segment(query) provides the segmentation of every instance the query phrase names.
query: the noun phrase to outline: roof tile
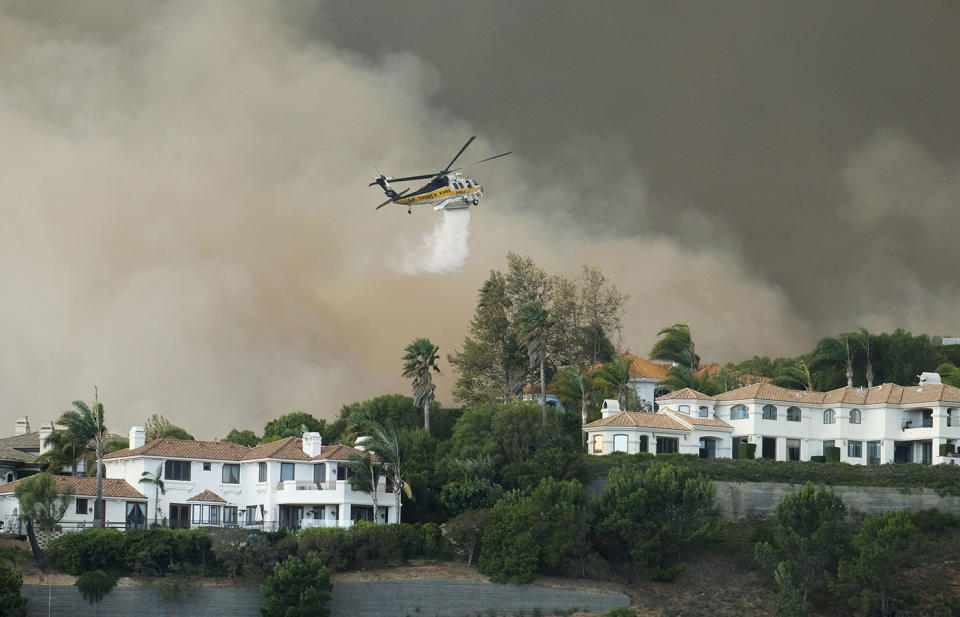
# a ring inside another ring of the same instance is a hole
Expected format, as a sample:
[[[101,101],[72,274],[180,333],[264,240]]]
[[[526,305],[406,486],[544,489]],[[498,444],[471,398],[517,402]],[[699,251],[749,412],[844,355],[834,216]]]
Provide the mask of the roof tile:
[[[102,478],[102,496],[107,497],[129,499],[146,499],[146,497],[122,479]],[[96,477],[53,476],[59,489],[66,485],[72,486],[74,495],[96,497]],[[23,478],[0,486],[0,494],[6,494],[13,493],[17,485],[27,478]]]

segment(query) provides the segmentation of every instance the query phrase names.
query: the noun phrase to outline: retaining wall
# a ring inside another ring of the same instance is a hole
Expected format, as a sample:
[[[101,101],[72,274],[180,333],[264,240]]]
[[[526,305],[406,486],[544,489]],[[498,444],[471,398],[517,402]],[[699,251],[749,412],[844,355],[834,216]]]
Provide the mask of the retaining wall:
[[[531,613],[538,608],[545,612],[576,609],[598,613],[629,604],[627,596],[609,593],[590,593],[531,586],[506,585],[445,579],[417,579],[339,583],[333,585],[332,601],[328,605],[332,617],[462,617],[488,614],[491,609],[498,615]],[[257,588],[201,588],[188,591],[176,600],[164,601],[157,590],[149,587],[115,587],[99,602],[90,605],[75,586],[23,585],[23,593],[28,599],[28,617],[134,615],[142,617],[260,617],[261,597]]]
[[[835,486],[831,489],[840,496],[849,511],[869,514],[900,510],[912,511],[936,509],[960,516],[960,495],[939,495],[936,490],[925,488],[902,489],[882,487]],[[778,506],[787,495],[800,489],[803,485],[765,482],[737,482],[715,481],[717,502],[726,518],[737,519],[749,516],[772,516]]]

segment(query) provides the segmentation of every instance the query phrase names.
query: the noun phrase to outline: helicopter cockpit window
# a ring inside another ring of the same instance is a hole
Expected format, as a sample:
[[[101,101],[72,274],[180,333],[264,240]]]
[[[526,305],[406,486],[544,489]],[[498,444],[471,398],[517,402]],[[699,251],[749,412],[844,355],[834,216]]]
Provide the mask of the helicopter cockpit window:
[[[466,187],[468,188],[472,188],[473,184],[470,180],[466,180]]]

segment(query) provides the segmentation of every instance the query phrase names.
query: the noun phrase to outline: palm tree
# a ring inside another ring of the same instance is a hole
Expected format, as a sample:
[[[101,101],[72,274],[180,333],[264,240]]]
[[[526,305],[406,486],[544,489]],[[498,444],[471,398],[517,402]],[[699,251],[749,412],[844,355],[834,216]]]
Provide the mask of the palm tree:
[[[370,493],[373,505],[373,522],[378,523],[378,497],[379,483],[383,473],[383,466],[369,454],[362,455],[351,455],[349,459],[349,465],[351,472],[349,479],[352,488],[359,491]]]
[[[772,385],[790,389],[814,391],[814,385],[810,371],[806,363],[801,358],[795,366],[789,366],[781,369],[771,381]]]
[[[654,345],[649,354],[650,359],[674,362],[680,365],[688,367],[692,372],[696,372],[699,368],[700,357],[695,353],[695,348],[690,329],[687,324],[678,323],[658,331],[658,336],[663,336]]]
[[[587,408],[594,392],[589,377],[584,375],[577,367],[569,365],[560,368],[557,373],[552,384],[552,391],[559,397],[565,400],[579,402],[580,406],[582,425],[587,423]]]
[[[72,476],[77,476],[77,464],[86,452],[88,445],[88,441],[77,441],[72,439],[68,431],[64,430],[54,430],[44,440],[44,444],[49,450],[37,457],[36,462],[46,466],[46,472],[58,472],[65,467],[70,467]]]
[[[398,434],[394,426],[387,426],[372,420],[367,423],[366,427],[370,434],[370,438],[363,444],[366,449],[374,454],[380,459],[383,471],[393,487],[397,522],[401,522],[402,494],[406,494],[408,498],[412,498],[412,493],[405,481],[406,471],[406,463]]]
[[[608,362],[601,365],[592,372],[591,386],[603,392],[605,396],[614,396],[619,401],[621,409],[625,409],[627,395],[630,388],[629,384],[630,378],[630,369],[633,359],[626,355],[616,355]]]
[[[103,527],[105,523],[102,493],[104,442],[107,430],[104,424],[104,412],[103,407],[98,398],[98,391],[95,385],[94,400],[92,406],[88,406],[85,402],[78,400],[73,401],[74,410],[67,411],[62,414],[57,423],[65,427],[70,440],[86,443],[93,441],[95,445],[97,470],[97,489],[94,510],[94,527]]]
[[[727,391],[726,377],[722,374],[711,375],[705,371],[695,372],[685,366],[679,364],[668,369],[667,376],[661,384],[677,391],[686,387],[711,396]]]
[[[412,380],[412,385],[414,404],[423,407],[424,413],[424,427],[427,433],[430,434],[430,405],[435,397],[435,386],[432,382],[431,370],[439,374],[440,370],[436,363],[439,357],[437,353],[439,348],[426,338],[418,338],[407,346],[403,358],[403,376]]]
[[[865,352],[866,361],[865,374],[867,384],[867,388],[871,388],[873,384],[873,371],[870,350],[870,334],[865,328],[861,327],[859,329],[859,333],[862,339],[861,342]]]
[[[554,322],[549,319],[548,311],[536,302],[528,302],[521,307],[517,315],[517,326],[518,334],[526,347],[530,362],[530,369],[539,366],[541,391],[540,400],[544,424],[546,420],[545,387],[546,343],[548,333]]]
[[[158,526],[158,515],[160,511],[159,500],[159,494],[165,494],[165,488],[163,480],[163,464],[161,463],[158,467],[156,472],[152,473],[148,471],[143,471],[140,479],[138,483],[153,484],[155,488],[155,495],[154,526]]]

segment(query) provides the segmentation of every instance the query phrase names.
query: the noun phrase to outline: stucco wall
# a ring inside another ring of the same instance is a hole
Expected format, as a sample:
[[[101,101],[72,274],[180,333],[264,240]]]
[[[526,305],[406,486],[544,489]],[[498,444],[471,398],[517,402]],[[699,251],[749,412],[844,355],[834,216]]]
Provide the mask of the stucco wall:
[[[408,615],[422,615],[426,617],[461,617],[487,614],[491,610],[500,615],[514,615],[522,611],[528,615],[538,608],[544,611],[580,609],[599,614],[615,607],[629,605],[629,599],[621,594],[587,593],[532,586],[503,585],[444,579],[422,579],[369,582],[335,583],[330,604],[331,617],[404,617]],[[140,587],[116,587],[98,603],[90,605],[74,586],[23,585],[23,593],[29,600],[28,617],[45,617],[52,616],[91,617],[99,615],[135,615],[143,617],[260,617],[261,596],[256,588],[208,588],[189,591],[178,600],[164,602],[156,589]]]

